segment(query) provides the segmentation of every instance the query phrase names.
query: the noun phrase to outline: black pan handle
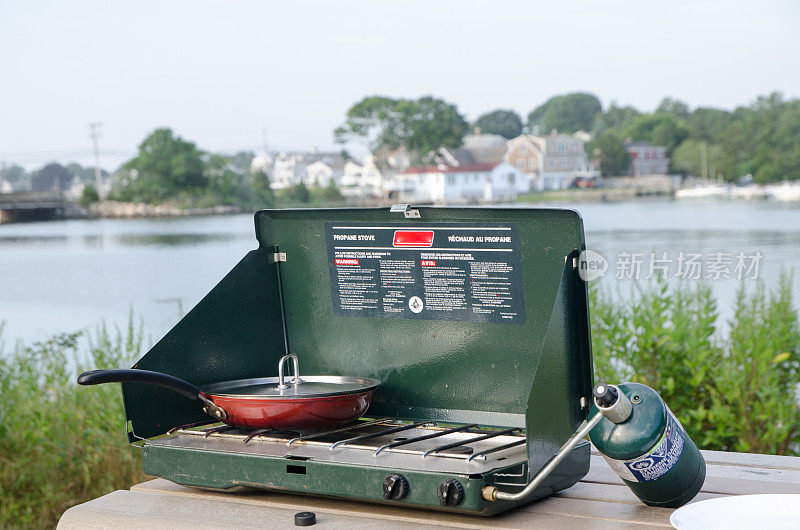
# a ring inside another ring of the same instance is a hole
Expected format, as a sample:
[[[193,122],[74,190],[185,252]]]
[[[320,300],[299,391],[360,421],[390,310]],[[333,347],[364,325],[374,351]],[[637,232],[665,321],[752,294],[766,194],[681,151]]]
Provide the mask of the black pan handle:
[[[86,372],[78,377],[77,382],[81,385],[93,385],[105,383],[141,383],[159,386],[176,392],[190,399],[197,399],[201,396],[199,389],[194,385],[182,379],[163,373],[145,370],[133,369],[106,369]]]

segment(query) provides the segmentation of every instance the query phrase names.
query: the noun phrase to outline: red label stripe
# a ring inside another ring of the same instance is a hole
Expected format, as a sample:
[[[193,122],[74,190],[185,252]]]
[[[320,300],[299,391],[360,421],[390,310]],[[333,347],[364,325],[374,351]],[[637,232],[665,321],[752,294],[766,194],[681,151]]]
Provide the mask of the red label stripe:
[[[398,247],[432,247],[434,236],[434,231],[403,231],[399,230],[394,232],[393,246]]]

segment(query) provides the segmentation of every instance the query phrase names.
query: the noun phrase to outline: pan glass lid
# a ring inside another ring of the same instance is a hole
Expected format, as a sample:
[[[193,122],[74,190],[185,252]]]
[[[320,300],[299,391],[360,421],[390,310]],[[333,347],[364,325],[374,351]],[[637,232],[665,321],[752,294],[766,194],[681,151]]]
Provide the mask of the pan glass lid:
[[[341,376],[310,376],[302,375],[300,384],[295,382],[292,376],[287,377],[285,382],[288,388],[278,389],[278,377],[275,377],[237,380],[201,386],[201,391],[206,394],[244,398],[310,398],[350,394],[372,390],[379,386],[380,381],[376,379]]]

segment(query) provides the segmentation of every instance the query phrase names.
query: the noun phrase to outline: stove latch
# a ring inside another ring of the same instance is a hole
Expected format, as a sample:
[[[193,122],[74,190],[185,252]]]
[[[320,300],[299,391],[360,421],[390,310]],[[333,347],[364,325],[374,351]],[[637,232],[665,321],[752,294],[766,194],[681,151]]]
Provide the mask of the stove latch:
[[[395,213],[403,213],[405,218],[422,218],[418,209],[412,209],[409,204],[395,204],[390,207],[390,212]]]

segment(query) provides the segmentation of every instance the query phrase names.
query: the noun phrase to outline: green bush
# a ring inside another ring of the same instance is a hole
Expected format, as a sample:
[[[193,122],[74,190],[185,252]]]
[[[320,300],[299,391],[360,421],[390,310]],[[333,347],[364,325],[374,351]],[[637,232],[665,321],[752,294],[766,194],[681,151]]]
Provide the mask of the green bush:
[[[323,187],[313,187],[309,189],[311,202],[315,204],[323,205],[342,202],[344,200],[339,190],[331,179],[327,186]]]
[[[689,434],[701,448],[775,454],[800,454],[800,414],[797,392],[800,381],[800,330],[797,311],[792,304],[790,276],[783,274],[777,287],[769,293],[760,282],[749,294],[742,286],[738,291],[733,316],[726,326],[721,324],[715,299],[707,285],[668,287],[664,281],[643,287],[635,283],[629,299],[615,299],[595,286],[591,289],[592,339],[595,372],[597,380],[642,382],[657,390],[680,420]]]
[[[276,194],[276,198],[281,205],[282,206],[289,206],[297,204],[307,204],[311,198],[309,190],[302,182],[281,190]]]
[[[85,186],[82,192],[80,199],[80,204],[85,207],[99,200],[99,195],[96,189],[93,185],[90,184]]]
[[[88,369],[127,366],[140,356],[142,341],[141,326],[134,326],[132,320],[127,331],[117,330],[113,337],[102,325],[93,333],[82,332],[56,335],[48,340],[27,346],[19,345],[14,352],[0,355],[0,527],[53,527],[61,514],[71,506],[122,488],[126,488],[147,478],[142,472],[138,451],[127,444],[124,433],[124,416],[120,391],[117,384],[83,388],[75,384],[76,373]]]

